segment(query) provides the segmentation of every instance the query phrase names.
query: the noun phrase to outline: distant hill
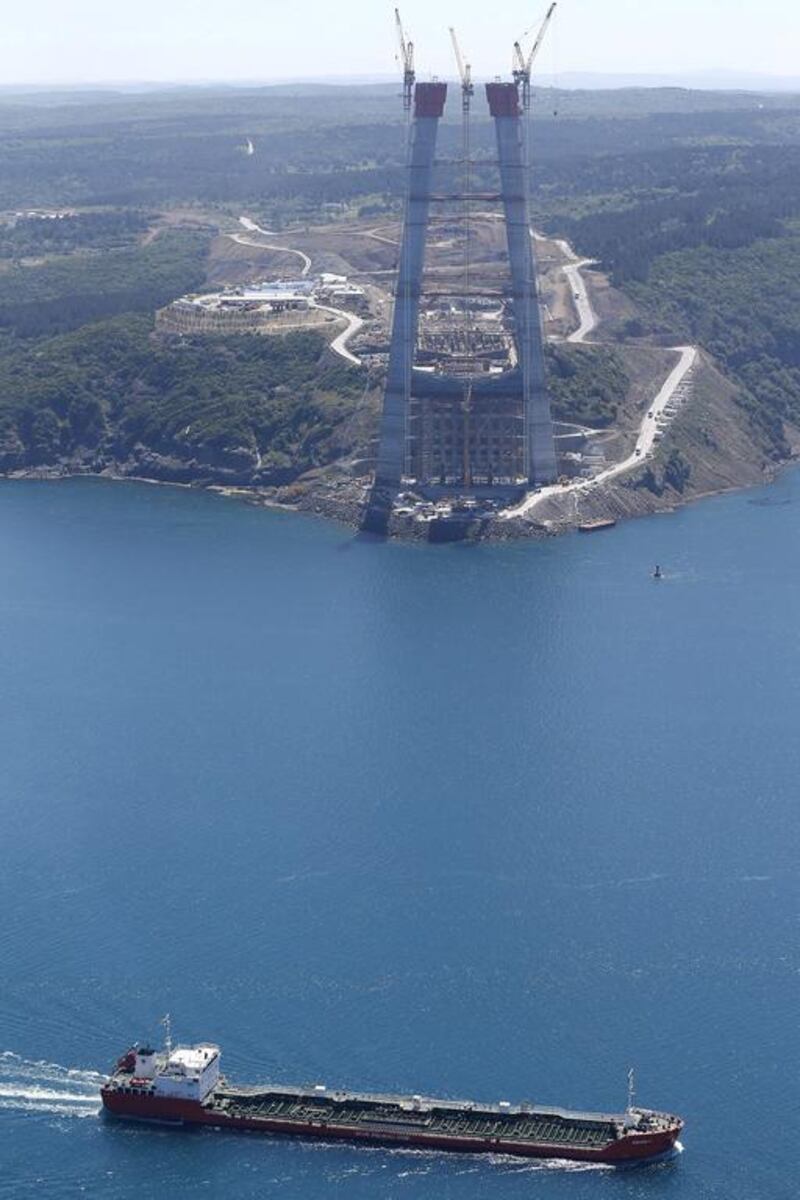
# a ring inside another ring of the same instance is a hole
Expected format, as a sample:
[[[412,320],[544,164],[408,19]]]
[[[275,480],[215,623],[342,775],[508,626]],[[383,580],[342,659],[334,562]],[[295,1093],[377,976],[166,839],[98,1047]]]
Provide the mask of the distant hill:
[[[714,70],[686,73],[678,72],[662,74],[608,74],[593,72],[570,72],[554,76],[543,75],[539,77],[540,85],[571,89],[603,90],[625,88],[680,88],[689,90],[742,91],[763,93],[792,92],[800,93],[800,75],[783,76],[737,71]]]
[[[66,84],[0,84],[0,97],[50,95],[66,98],[77,93],[130,95],[175,91],[242,90],[268,88],[275,93],[312,94],[351,88],[396,89],[401,85],[397,76],[385,74],[351,76],[297,77],[270,79],[167,81],[107,81]],[[668,88],[722,92],[735,91],[762,93],[800,93],[800,74],[788,76],[733,70],[703,70],[691,72],[640,73],[568,72],[536,75],[539,87],[569,90],[609,90],[633,88],[655,89]]]

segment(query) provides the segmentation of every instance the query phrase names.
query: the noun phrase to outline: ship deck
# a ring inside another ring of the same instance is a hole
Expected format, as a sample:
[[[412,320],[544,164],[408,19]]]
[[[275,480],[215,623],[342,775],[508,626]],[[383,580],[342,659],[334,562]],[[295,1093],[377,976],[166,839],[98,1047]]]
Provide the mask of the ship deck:
[[[499,1106],[481,1106],[467,1102],[423,1101],[397,1097],[359,1096],[342,1093],[326,1095],[278,1090],[218,1088],[210,1104],[214,1109],[231,1117],[334,1127],[359,1128],[458,1138],[497,1139],[595,1149],[606,1145],[621,1136],[621,1126],[615,1118],[604,1114],[574,1113],[522,1105],[512,1109]]]

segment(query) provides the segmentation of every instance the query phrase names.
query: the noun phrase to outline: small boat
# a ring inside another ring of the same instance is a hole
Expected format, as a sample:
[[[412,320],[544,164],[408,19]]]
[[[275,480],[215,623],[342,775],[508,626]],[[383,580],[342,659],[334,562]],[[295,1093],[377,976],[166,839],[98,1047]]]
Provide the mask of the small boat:
[[[582,523],[578,526],[579,532],[586,533],[590,533],[612,528],[616,526],[617,522],[611,517],[606,519],[599,519]]]
[[[660,565],[656,565],[653,574],[653,578],[658,580],[663,578],[662,571]]]

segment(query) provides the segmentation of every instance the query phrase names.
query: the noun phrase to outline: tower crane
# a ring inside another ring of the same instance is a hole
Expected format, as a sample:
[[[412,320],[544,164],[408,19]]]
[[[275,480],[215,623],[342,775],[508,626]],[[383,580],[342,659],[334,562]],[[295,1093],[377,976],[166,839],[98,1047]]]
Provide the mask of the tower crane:
[[[521,90],[523,111],[528,112],[531,104],[531,75],[532,67],[540,49],[557,6],[557,0],[553,1],[548,10],[538,34],[527,57],[523,53],[519,39],[514,43],[513,54],[514,61],[513,72],[514,81]]]
[[[470,64],[465,62],[460,47],[455,29],[451,26],[449,30],[455,55],[462,88],[462,107],[465,112],[469,110],[471,98],[474,94],[474,85],[472,79],[472,69]]]
[[[400,53],[400,59],[403,70],[403,97],[404,111],[411,111],[415,80],[414,55],[414,43],[407,40],[400,15],[399,9],[395,8],[395,17]]]

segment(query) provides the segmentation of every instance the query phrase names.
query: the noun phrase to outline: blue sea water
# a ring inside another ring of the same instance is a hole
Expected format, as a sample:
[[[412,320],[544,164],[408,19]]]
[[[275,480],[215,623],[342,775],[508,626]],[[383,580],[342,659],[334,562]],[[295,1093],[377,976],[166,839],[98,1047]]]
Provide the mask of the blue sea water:
[[[196,492],[85,481],[0,484],[0,1197],[250,1197],[438,1200],[519,1199],[775,1200],[797,1196],[800,1113],[800,806],[800,476],[788,475],[771,489],[716,500],[589,537],[467,549],[375,544],[315,520],[259,511]],[[621,1109],[628,1065],[636,1065],[640,1102],[685,1114],[684,1153],[668,1164],[631,1171],[311,1145],[248,1135],[147,1129],[97,1118],[98,1074],[133,1040],[159,1036],[158,1018],[169,1009],[181,1040],[219,1039],[227,1074],[243,1081],[276,1080]]]

